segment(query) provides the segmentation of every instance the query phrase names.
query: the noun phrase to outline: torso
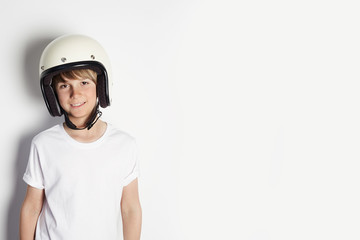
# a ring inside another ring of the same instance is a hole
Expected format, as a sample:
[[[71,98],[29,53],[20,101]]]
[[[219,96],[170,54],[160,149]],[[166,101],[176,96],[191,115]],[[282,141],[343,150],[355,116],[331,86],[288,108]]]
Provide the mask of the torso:
[[[32,141],[28,166],[23,178],[28,184],[45,190],[45,199],[41,214],[38,220],[35,239],[43,240],[58,239],[76,240],[81,239],[93,240],[104,239],[111,240],[120,239],[122,233],[120,224],[121,216],[120,206],[123,187],[138,176],[138,169],[135,139],[127,133],[115,128],[110,124],[103,123],[96,126],[93,139],[98,138],[95,142],[82,143],[70,136],[62,125],[57,125],[38,134]],[[79,139],[91,140],[91,137]]]

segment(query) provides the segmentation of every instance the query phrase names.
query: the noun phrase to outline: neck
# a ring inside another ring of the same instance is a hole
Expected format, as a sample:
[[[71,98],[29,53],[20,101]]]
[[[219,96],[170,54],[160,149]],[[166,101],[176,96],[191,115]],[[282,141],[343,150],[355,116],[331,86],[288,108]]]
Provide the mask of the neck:
[[[101,137],[105,132],[107,127],[107,124],[101,120],[98,120],[93,126],[92,128],[88,130],[87,128],[86,128],[82,130],[76,130],[69,128],[64,122],[63,125],[65,130],[71,137],[80,142],[91,142],[95,141]]]

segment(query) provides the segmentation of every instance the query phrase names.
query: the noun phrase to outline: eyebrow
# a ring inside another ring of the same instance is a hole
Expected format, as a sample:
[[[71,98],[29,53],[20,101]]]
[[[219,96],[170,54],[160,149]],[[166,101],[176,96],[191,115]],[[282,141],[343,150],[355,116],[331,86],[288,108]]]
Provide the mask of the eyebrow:
[[[70,82],[74,80],[78,80],[79,79],[74,79],[66,80],[62,78],[61,77],[61,81],[58,82],[61,83],[66,83]]]
[[[74,79],[66,80],[62,78],[60,78],[60,79],[56,84],[56,86],[60,84],[72,82],[70,81],[91,81],[95,83],[95,84],[97,83],[92,80],[87,78],[81,79]]]

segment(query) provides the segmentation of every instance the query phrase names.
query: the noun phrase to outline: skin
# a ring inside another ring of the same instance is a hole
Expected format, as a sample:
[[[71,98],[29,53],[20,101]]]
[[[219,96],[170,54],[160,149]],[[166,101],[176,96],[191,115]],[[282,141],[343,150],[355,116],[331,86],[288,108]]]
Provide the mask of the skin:
[[[86,123],[96,104],[96,83],[89,79],[66,79],[65,77],[64,82],[58,83],[55,89],[57,93],[59,102],[61,106],[68,114],[70,121],[80,128],[85,127]],[[89,130],[86,129],[82,130],[75,130],[71,129],[64,123],[64,127],[68,134],[76,140],[80,142],[91,142],[95,141],[103,135],[106,130],[106,125],[107,124],[100,120]]]
[[[70,120],[78,127],[84,127],[96,104],[96,83],[89,79],[64,79],[64,82],[57,83],[56,90],[60,105],[68,114]],[[140,240],[142,217],[142,211],[139,199],[138,188],[138,179],[136,179],[123,188],[122,198],[120,203],[123,223],[123,232],[124,240]],[[28,185],[27,192],[21,209],[20,218],[20,240],[33,240],[35,235],[36,223],[41,211],[45,197],[44,190],[35,188]],[[105,133],[107,124],[99,119],[93,127],[89,130],[75,130],[68,128],[64,123],[64,128],[69,135],[79,142],[92,142],[97,140]]]
[[[26,195],[21,209],[20,216],[20,228],[19,230],[20,240],[33,240],[35,237],[35,232],[37,220],[40,214],[43,205],[44,195],[44,190],[35,188],[28,185]]]
[[[66,79],[65,77],[64,82],[59,82],[56,86],[56,91],[58,96],[59,102],[63,109],[67,112],[70,119],[73,123],[79,127],[84,127],[86,122],[94,107],[96,103],[96,86],[95,82],[89,79]]]
[[[138,179],[135,179],[130,183],[126,186],[123,189],[121,204],[121,209],[123,225],[123,234],[124,240],[139,240],[141,235],[142,211],[139,199],[138,188]]]

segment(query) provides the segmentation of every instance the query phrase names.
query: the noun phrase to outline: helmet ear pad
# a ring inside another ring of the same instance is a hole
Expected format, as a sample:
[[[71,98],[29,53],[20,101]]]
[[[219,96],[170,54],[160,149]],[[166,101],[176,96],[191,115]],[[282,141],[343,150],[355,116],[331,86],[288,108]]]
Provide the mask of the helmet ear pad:
[[[60,105],[59,105],[56,93],[51,84],[52,80],[52,77],[57,74],[48,74],[41,78],[40,82],[42,94],[49,112],[51,116],[60,116],[64,113],[62,113]]]
[[[97,85],[96,89],[97,91],[97,95],[100,105],[103,108],[107,108],[105,107],[110,106],[110,102],[108,88],[108,82],[106,79],[106,74],[102,73],[104,74],[99,74],[97,77]]]
[[[54,90],[51,85],[44,85],[42,93],[43,91],[44,98],[46,98],[46,104],[51,115],[52,116],[61,116],[62,114],[57,98],[56,94]]]

